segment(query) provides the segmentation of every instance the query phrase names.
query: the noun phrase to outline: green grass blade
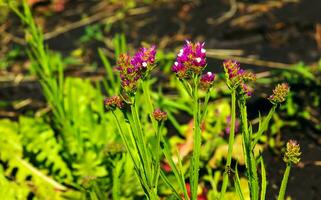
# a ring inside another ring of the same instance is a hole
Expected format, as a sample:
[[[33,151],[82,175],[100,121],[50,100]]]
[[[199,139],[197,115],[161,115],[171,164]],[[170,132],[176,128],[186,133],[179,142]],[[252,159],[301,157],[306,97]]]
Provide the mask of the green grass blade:
[[[260,198],[261,200],[265,200],[266,192],[267,185],[266,178],[266,171],[264,163],[263,157],[261,157],[261,182],[262,180],[261,187],[261,196]]]
[[[239,177],[237,165],[235,167],[235,174],[234,183],[236,191],[237,194],[240,200],[244,200],[244,196],[243,194],[241,185]]]

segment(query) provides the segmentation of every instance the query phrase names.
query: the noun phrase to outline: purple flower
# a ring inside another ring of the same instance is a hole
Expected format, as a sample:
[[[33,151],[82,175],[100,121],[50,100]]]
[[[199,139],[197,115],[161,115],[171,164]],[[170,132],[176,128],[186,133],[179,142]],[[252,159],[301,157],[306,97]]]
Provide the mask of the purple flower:
[[[154,65],[155,61],[156,51],[156,47],[154,44],[151,48],[147,48],[143,47],[139,49],[139,51],[135,54],[131,60],[131,64],[136,68],[140,69],[141,70],[145,70],[148,68],[149,68]]]
[[[136,91],[137,83],[137,82],[141,77],[141,73],[140,69],[135,66],[134,67],[131,63],[131,57],[127,54],[121,54],[118,60],[116,69],[120,72],[121,84],[122,87],[125,91],[130,93]]]
[[[240,68],[240,64],[237,62],[233,60],[226,60],[223,62],[223,66],[228,78],[231,82],[234,82],[239,81],[240,77],[244,72],[244,70]]]
[[[223,66],[225,71],[227,81],[227,85],[231,88],[238,88],[240,93],[245,95],[245,97],[251,97],[253,92],[253,89],[246,84],[249,81],[254,81],[256,80],[256,76],[252,72],[246,71],[240,68],[240,64],[237,62],[233,60],[226,60],[223,62]]]
[[[138,82],[141,78],[145,77],[146,73],[149,73],[152,69],[155,63],[156,48],[154,45],[150,48],[140,48],[133,57],[127,54],[121,54],[118,60],[116,69],[120,72],[121,84],[122,88],[128,93],[133,93],[136,91]]]
[[[176,73],[179,78],[190,78],[191,74],[194,73],[199,75],[206,65],[206,51],[204,48],[204,43],[193,43],[189,41],[186,41],[186,43],[182,49],[180,51],[177,56],[176,62],[174,64],[172,68],[172,71]]]
[[[211,73],[213,72],[208,72],[205,74],[203,74],[200,80],[200,87],[205,90],[208,90],[213,84],[215,78],[215,74]]]

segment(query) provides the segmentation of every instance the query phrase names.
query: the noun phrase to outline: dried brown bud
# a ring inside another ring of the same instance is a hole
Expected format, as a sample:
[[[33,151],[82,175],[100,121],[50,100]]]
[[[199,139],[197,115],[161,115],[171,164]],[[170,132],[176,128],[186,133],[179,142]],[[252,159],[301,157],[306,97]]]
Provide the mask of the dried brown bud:
[[[123,101],[121,97],[117,96],[111,96],[113,97],[109,97],[105,98],[104,102],[105,106],[107,109],[108,110],[115,110],[117,108],[122,108],[123,106]]]
[[[283,159],[284,161],[285,162],[289,164],[298,164],[300,160],[300,154],[301,156],[300,147],[296,140],[289,140],[286,145],[286,151]]]
[[[167,113],[163,111],[162,111],[158,108],[154,110],[153,115],[153,116],[155,120],[161,122],[159,121],[163,121],[167,120]]]
[[[287,96],[289,92],[289,87],[287,83],[281,83],[283,84],[278,84],[273,91],[273,93],[268,99],[274,104],[281,103],[285,101]]]

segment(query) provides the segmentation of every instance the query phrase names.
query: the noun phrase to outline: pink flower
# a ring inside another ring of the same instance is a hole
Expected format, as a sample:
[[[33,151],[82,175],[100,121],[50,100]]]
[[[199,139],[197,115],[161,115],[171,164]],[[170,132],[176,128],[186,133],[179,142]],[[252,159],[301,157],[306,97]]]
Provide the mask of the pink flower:
[[[137,90],[138,81],[146,75],[146,73],[150,72],[152,69],[155,63],[156,48],[154,45],[150,48],[140,48],[138,52],[132,57],[130,55],[126,54],[121,54],[118,60],[116,69],[120,72],[121,85],[124,90],[128,93],[133,93]]]
[[[139,50],[134,56],[131,60],[131,63],[135,68],[142,69],[142,70],[152,66],[155,62],[156,50],[156,46],[154,45],[150,48],[145,48],[143,47],[139,49]]]
[[[215,78],[215,74],[212,73],[212,72],[208,72],[205,74],[203,74],[200,80],[200,87],[204,89],[204,90],[208,90],[213,84]]]
[[[206,51],[204,48],[204,43],[193,43],[187,40],[184,46],[180,51],[177,56],[176,62],[174,64],[172,68],[172,71],[176,73],[179,78],[190,78],[190,77],[192,73],[199,74],[200,74],[203,69],[206,65]]]

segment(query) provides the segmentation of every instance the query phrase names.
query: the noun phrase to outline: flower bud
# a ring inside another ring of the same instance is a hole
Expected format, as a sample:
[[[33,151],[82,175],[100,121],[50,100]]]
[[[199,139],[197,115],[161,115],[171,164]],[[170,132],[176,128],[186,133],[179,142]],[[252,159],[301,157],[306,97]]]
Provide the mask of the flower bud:
[[[225,60],[223,63],[225,74],[227,81],[227,85],[231,88],[236,88],[241,85],[241,90],[245,91],[243,93],[247,95],[247,96],[251,96],[251,92],[245,83],[246,83],[249,81],[254,81],[256,80],[256,76],[252,72],[246,71],[240,68],[240,64],[237,62],[233,60]]]
[[[278,84],[273,91],[273,94],[267,99],[269,99],[271,103],[275,104],[284,102],[285,101],[287,96],[289,92],[289,87],[287,83],[281,83],[283,84]]]
[[[246,95],[244,96],[247,97],[251,97],[253,94],[253,88],[249,87],[247,84],[243,83],[241,83],[241,93]]]
[[[167,113],[163,111],[162,111],[158,108],[154,110],[153,115],[154,119],[159,122],[167,120]]]
[[[286,145],[286,151],[283,159],[284,161],[285,162],[289,164],[298,164],[300,160],[300,154],[301,156],[300,147],[296,140],[289,140]]]
[[[202,75],[201,79],[200,80],[200,86],[202,89],[207,90],[212,87],[215,77],[215,76],[216,75],[211,72],[207,72],[206,74]]]
[[[120,98],[122,97],[116,96],[111,96],[113,97],[109,97],[105,98],[104,103],[105,106],[107,110],[115,110],[117,108],[122,108],[124,104],[122,99]]]

